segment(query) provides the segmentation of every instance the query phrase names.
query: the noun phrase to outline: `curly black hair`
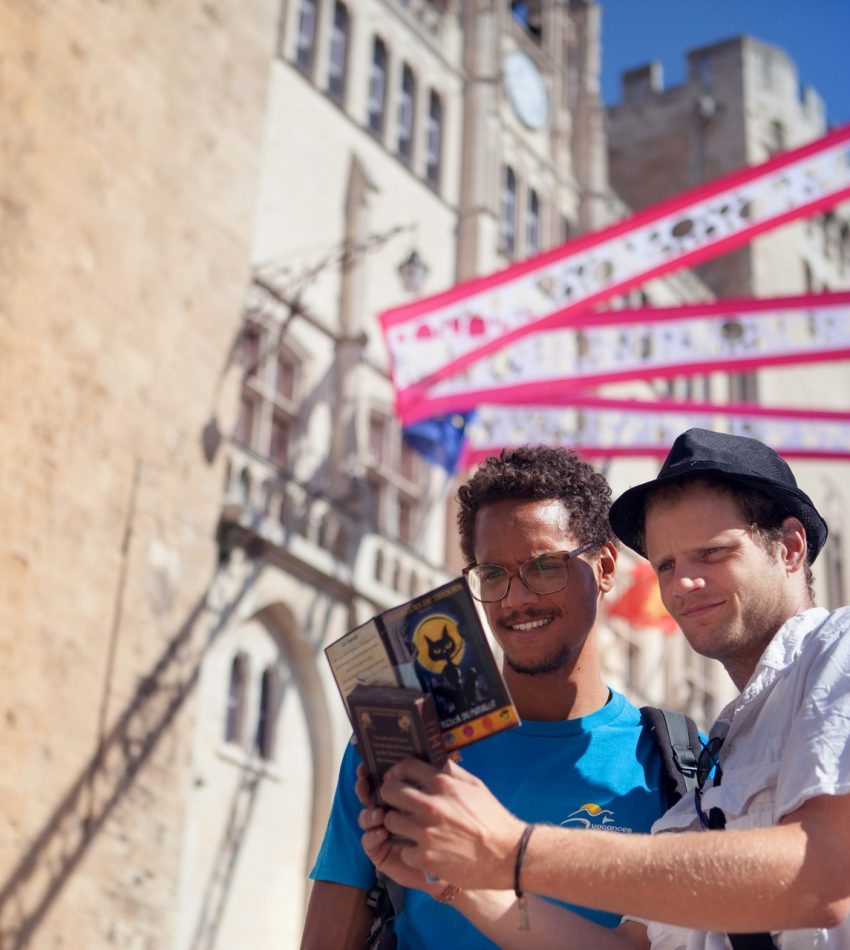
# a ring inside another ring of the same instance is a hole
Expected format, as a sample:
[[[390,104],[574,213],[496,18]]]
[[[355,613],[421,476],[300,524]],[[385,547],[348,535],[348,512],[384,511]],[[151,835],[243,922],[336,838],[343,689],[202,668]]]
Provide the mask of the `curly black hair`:
[[[462,554],[468,563],[474,564],[475,522],[478,511],[486,505],[509,499],[537,500],[542,501],[557,499],[563,503],[569,517],[569,530],[579,544],[590,544],[595,551],[605,543],[616,543],[608,518],[612,494],[606,478],[570,449],[541,445],[525,445],[512,449],[507,449],[483,462],[468,481],[458,489],[459,508],[457,519]]]

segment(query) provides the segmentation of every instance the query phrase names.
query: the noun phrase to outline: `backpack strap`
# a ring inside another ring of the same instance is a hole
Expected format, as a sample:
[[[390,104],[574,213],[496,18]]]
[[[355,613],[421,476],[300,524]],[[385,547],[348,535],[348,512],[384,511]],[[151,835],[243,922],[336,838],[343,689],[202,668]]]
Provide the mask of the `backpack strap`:
[[[380,872],[377,872],[376,882],[367,895],[366,902],[374,914],[372,926],[367,937],[366,950],[395,950],[397,943],[394,924],[397,916],[405,905],[405,892],[403,887]]]
[[[688,792],[696,787],[697,763],[702,746],[697,727],[693,720],[682,713],[655,707],[645,706],[639,710],[654,739],[661,755],[663,768],[662,783],[668,807],[672,806]]]
[[[695,789],[697,784],[697,764],[702,745],[696,725],[692,719],[681,713],[656,707],[645,706],[640,709],[644,722],[648,727],[660,751],[663,768],[662,783],[668,806],[672,806],[687,793]],[[733,950],[776,950],[776,945],[768,932],[741,934],[726,934]],[[725,826],[725,816],[720,812],[721,821],[711,827],[722,830]]]

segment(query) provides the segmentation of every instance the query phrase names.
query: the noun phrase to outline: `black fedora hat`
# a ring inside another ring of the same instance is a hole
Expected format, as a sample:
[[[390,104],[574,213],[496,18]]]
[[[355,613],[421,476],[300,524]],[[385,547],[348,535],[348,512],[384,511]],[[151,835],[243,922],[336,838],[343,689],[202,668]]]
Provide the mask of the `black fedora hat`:
[[[646,503],[653,490],[661,485],[700,475],[715,474],[730,482],[758,489],[785,508],[788,514],[797,517],[805,527],[808,545],[808,562],[813,562],[826,540],[829,528],[808,496],[799,488],[788,464],[771,448],[756,439],[708,430],[693,428],[678,436],[654,480],[628,489],[613,504],[610,511],[610,522],[615,533],[623,543],[645,557],[643,534]]]

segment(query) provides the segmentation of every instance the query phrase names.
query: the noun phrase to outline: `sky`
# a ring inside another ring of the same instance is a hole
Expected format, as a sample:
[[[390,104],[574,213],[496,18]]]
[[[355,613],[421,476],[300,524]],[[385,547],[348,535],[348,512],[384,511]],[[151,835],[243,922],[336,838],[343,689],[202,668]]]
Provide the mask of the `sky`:
[[[687,50],[745,33],[780,47],[795,61],[803,84],[813,86],[825,101],[828,121],[835,126],[850,123],[850,74],[848,48],[850,41],[850,0],[598,0],[602,10],[602,92],[606,106],[620,102],[620,73],[657,59],[663,66],[665,88],[679,84],[685,79],[685,55]]]

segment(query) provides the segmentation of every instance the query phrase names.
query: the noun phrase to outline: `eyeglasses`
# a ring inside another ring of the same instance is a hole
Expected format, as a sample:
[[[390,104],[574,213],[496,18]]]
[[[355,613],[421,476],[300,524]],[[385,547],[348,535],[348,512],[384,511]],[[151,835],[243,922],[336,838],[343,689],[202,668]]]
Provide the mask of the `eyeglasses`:
[[[569,561],[591,548],[592,544],[586,544],[568,552],[552,552],[529,559],[519,566],[517,573],[521,581],[529,591],[539,594],[551,594],[566,588],[569,578]],[[491,603],[501,601],[508,593],[511,581],[511,573],[501,564],[480,564],[465,568],[462,573],[466,577],[473,597],[483,603]]]
[[[726,736],[718,736],[710,737],[701,750],[697,763],[695,798],[695,806],[701,825],[705,828],[720,828],[725,827],[725,816],[720,808],[711,808],[707,814],[702,807],[702,790],[709,777],[713,775],[713,786],[720,786],[722,778],[722,769],[719,759],[719,753]]]

